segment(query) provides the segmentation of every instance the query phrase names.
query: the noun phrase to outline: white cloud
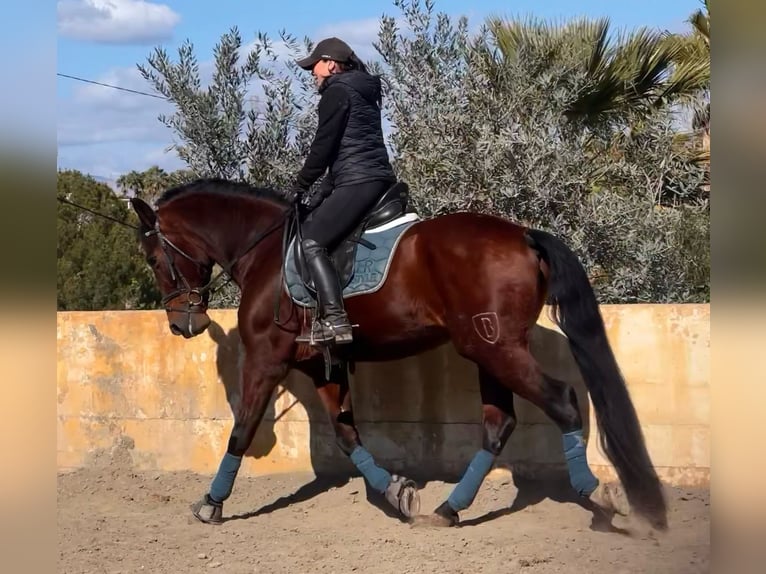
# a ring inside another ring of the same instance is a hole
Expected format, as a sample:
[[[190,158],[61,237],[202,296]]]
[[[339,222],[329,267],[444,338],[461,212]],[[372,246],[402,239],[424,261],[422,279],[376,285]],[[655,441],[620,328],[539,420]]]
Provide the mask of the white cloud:
[[[138,141],[139,140],[170,143],[170,131],[160,123],[157,118],[160,113],[171,114],[174,108],[166,100],[92,84],[83,84],[74,90],[71,99],[59,101],[58,141],[60,146],[91,144],[102,142]],[[95,79],[99,82],[152,94],[151,88],[135,68],[116,68]]]
[[[142,109],[152,105],[157,109],[164,109],[170,106],[152,87],[141,75],[136,67],[129,68],[115,68],[108,71],[99,77],[95,78],[95,81],[112,86],[155,95],[161,97],[154,97],[100,85],[87,83],[81,84],[74,90],[72,101],[80,105],[95,108],[121,109],[128,110]]]
[[[98,86],[86,85],[75,90],[71,99],[59,101],[57,132],[59,167],[75,169],[111,180],[132,170],[142,171],[156,164],[170,171],[183,166],[174,151],[166,151],[174,141],[174,134],[157,119],[160,113],[172,114],[173,106],[166,101]],[[133,79],[133,70],[117,68],[98,80],[146,91],[146,87]]]
[[[88,173],[113,179],[131,170],[144,170],[156,164],[170,171],[183,166],[175,153],[165,151],[175,141],[175,134],[159,122],[158,115],[162,113],[170,115],[176,110],[172,104],[164,100],[92,84],[78,84],[69,98],[58,101],[58,132],[59,167],[79,169]],[[327,36],[337,35],[351,44],[362,59],[369,60],[378,56],[371,44],[377,37],[378,20],[370,20],[340,23],[320,29],[314,37],[315,42]],[[153,94],[153,90],[135,67],[113,68],[92,80],[100,82]],[[201,80],[203,87],[211,80],[215,67],[211,54],[198,54]],[[255,78],[249,89],[251,104],[262,105],[263,88]],[[275,40],[274,47],[279,55],[278,68],[289,55],[287,47]],[[249,43],[242,49],[243,57],[252,49],[254,43]]]
[[[180,15],[173,11],[169,6],[141,0],[60,0],[57,4],[58,31],[61,36],[81,40],[112,44],[132,44],[151,43],[169,39],[173,29],[180,20]]]

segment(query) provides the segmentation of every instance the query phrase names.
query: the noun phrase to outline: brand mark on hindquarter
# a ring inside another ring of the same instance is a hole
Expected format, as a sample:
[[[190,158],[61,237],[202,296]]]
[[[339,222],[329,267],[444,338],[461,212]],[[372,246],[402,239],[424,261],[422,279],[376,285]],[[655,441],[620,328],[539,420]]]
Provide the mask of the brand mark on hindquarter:
[[[474,328],[481,339],[490,344],[495,344],[499,338],[499,322],[496,312],[485,312],[474,315],[472,318]]]

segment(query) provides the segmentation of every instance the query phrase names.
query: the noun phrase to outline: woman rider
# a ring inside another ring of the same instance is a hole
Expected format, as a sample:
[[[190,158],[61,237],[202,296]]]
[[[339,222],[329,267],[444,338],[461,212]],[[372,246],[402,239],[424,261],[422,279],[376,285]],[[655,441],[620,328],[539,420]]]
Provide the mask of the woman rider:
[[[380,197],[396,181],[384,141],[381,122],[381,82],[379,77],[369,74],[364,65],[346,43],[334,36],[320,41],[309,56],[296,62],[300,67],[312,73],[321,96],[318,106],[318,126],[308,155],[290,191],[291,200],[315,206],[317,202],[306,197],[309,189],[321,176],[325,175],[320,191],[316,194],[321,203],[313,209],[302,226],[302,249],[307,266],[317,292],[319,317],[323,328],[314,334],[314,340],[321,342],[351,343],[352,328],[345,310],[339,277],[328,254],[351,233]]]

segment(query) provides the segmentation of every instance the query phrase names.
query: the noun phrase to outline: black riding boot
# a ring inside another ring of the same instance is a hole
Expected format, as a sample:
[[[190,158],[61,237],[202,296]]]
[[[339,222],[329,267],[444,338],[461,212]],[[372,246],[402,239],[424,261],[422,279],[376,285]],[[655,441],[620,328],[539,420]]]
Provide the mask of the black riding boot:
[[[318,307],[322,328],[316,331],[313,338],[318,342],[334,341],[339,344],[350,343],[352,339],[352,327],[345,311],[343,301],[342,290],[337,273],[326,250],[314,240],[308,239],[302,242],[302,248],[307,266],[317,292]]]

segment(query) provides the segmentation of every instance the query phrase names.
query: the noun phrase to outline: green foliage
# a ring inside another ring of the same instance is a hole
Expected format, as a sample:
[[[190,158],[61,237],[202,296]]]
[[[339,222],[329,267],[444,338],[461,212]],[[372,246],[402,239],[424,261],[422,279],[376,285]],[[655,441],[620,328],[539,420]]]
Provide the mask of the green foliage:
[[[178,51],[178,61],[173,63],[164,49],[157,48],[145,64],[137,66],[144,77],[152,86],[175,104],[176,112],[170,117],[160,116],[160,121],[173,130],[180,140],[174,147],[191,172],[202,177],[214,176],[248,181],[253,184],[281,189],[290,185],[308,152],[316,127],[316,91],[311,76],[296,66],[293,61],[313,49],[312,41],[305,39],[303,45],[285,31],[280,33],[278,46],[265,34],[259,33],[249,52],[245,53],[242,38],[237,28],[231,28],[214,48],[215,59],[211,83],[203,88],[200,67],[191,42],[185,42]],[[234,284],[230,283],[211,298],[210,307],[232,307],[238,304],[239,291]]]
[[[691,27],[689,32],[682,34],[666,34],[665,42],[676,50],[673,77],[687,89],[672,94],[691,112],[692,119],[691,123],[692,133],[701,141],[702,153],[698,155],[702,161],[709,161],[710,109],[710,8],[708,0],[703,0],[703,9],[696,10],[687,20]]]
[[[164,191],[170,188],[192,180],[196,178],[196,174],[190,170],[179,170],[169,173],[155,165],[141,172],[134,170],[122,175],[117,179],[116,184],[124,196],[138,197],[151,204],[155,202]]]
[[[203,89],[199,66],[190,40],[185,41],[178,50],[179,62],[173,64],[164,48],[158,47],[148,59],[149,67],[139,64],[138,69],[146,80],[160,93],[176,105],[177,111],[171,116],[160,115],[159,120],[174,131],[183,142],[174,146],[179,156],[197,174],[240,179],[243,175],[243,161],[246,156],[246,147],[239,137],[245,117],[244,100],[248,84],[255,74],[256,62],[250,57],[242,66],[238,65],[238,54],[242,41],[237,29],[224,35],[214,49],[216,68],[210,85]]]
[[[281,188],[291,185],[307,154],[316,129],[316,107],[318,100],[312,77],[293,62],[314,47],[307,38],[302,45],[292,36],[283,31],[279,34],[281,45],[278,50],[266,34],[259,33],[250,56],[256,61],[257,89],[262,92],[262,96],[254,99],[253,105],[248,114],[247,137],[248,181],[257,185]],[[284,62],[280,61],[280,53],[284,55]]]
[[[286,67],[279,65],[279,52],[267,35],[260,33],[249,52],[245,54],[241,35],[236,27],[223,35],[214,49],[215,58],[211,81],[204,88],[199,64],[192,43],[188,40],[178,49],[178,62],[173,62],[163,48],[157,48],[144,65],[138,65],[141,74],[159,92],[176,105],[176,112],[171,116],[160,116],[159,120],[174,131],[181,141],[173,146],[194,174],[201,176],[214,176],[249,181],[256,184],[277,187],[289,185],[308,151],[316,124],[314,92],[310,76],[298,68],[292,61],[312,46],[308,39],[303,46],[292,36],[283,31],[280,35],[281,49],[287,50],[289,63]]]
[[[557,26],[543,21],[489,19],[475,35],[470,34],[467,18],[453,19],[434,10],[434,0],[392,0],[400,14],[382,16],[376,48],[382,58],[368,67],[383,74],[385,115],[392,158],[399,177],[410,184],[415,208],[426,217],[461,210],[488,212],[551,231],[568,240],[585,264],[603,302],[689,302],[709,299],[709,205],[702,185],[706,169],[695,159],[694,143],[678,134],[676,112],[679,103],[694,101],[706,75],[696,66],[682,66],[683,46],[660,33],[644,28],[616,35],[610,33],[608,20],[580,18]],[[296,68],[293,60],[313,48],[282,31],[277,47],[262,33],[247,54],[237,29],[230,30],[216,47],[212,82],[204,89],[191,43],[183,44],[176,64],[159,48],[140,69],[147,80],[177,106],[172,118],[159,118],[178,135],[177,151],[195,174],[231,177],[278,188],[289,183],[305,157],[315,129],[316,96],[310,75]],[[237,293],[231,289],[213,305],[237,305]]]
[[[703,5],[704,9],[697,9],[687,20],[691,27],[690,32],[683,34],[666,34],[666,40],[675,52],[675,59],[676,68],[674,72],[675,77],[686,77],[691,76],[697,79],[693,82],[689,82],[685,95],[696,96],[701,91],[710,91],[710,9],[708,0],[704,0]]]
[[[376,47],[385,61],[388,84],[385,113],[393,127],[390,138],[399,175],[411,184],[417,209],[428,216],[465,209],[496,213],[532,226],[547,229],[565,238],[582,258],[603,302],[659,302],[707,300],[709,291],[707,279],[699,280],[709,265],[709,250],[700,248],[707,240],[709,215],[707,199],[700,186],[705,171],[690,159],[690,149],[676,140],[672,102],[661,100],[671,78],[673,52],[664,52],[662,36],[643,30],[608,44],[606,20],[577,20],[559,27],[535,21],[505,22],[494,18],[474,36],[469,35],[465,18],[454,21],[434,11],[432,2],[395,0],[403,18],[383,17]]]
[[[138,245],[136,231],[62,202],[57,203],[57,308],[62,311],[85,310],[156,308],[160,297],[149,269],[142,256]],[[122,202],[109,187],[76,171],[59,171],[57,179],[57,196],[94,211],[136,225],[137,221],[132,211]]]

